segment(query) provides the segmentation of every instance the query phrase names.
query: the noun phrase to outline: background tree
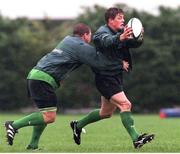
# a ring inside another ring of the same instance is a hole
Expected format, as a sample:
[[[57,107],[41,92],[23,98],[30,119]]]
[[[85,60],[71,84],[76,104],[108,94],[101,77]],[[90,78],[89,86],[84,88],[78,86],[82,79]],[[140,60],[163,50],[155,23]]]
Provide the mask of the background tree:
[[[179,91],[180,93],[180,54],[179,50],[180,38],[180,19],[180,8],[174,9],[162,7],[159,8],[159,15],[155,16],[146,12],[140,12],[123,4],[118,4],[115,6],[122,8],[125,12],[126,23],[132,17],[139,17],[143,23],[145,32],[143,45],[137,49],[132,49],[133,63],[133,71],[129,74],[131,75],[125,74],[125,90],[129,98],[134,104],[134,111],[139,112],[156,112],[163,107],[168,107],[179,106],[180,100]],[[106,8],[96,5],[93,8],[85,7],[82,14],[73,20],[52,20],[47,18],[40,20],[33,20],[22,18],[11,20],[0,15],[0,59],[1,63],[0,68],[0,110],[5,110],[18,109],[21,107],[32,106],[26,95],[26,76],[30,70],[42,56],[51,51],[63,37],[72,33],[72,28],[75,23],[82,22],[91,26],[93,32],[95,32],[99,26],[105,24],[104,15]],[[86,108],[99,106],[100,96],[94,85],[94,76],[90,68],[84,65],[83,67],[77,70],[70,75],[57,92],[59,103],[62,109],[73,108]]]

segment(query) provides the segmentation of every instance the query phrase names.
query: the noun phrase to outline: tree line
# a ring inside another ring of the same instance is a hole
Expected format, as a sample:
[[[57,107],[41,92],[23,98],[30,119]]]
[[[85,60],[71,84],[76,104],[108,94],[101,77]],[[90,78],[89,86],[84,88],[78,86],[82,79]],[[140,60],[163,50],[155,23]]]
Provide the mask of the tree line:
[[[133,110],[137,112],[154,112],[163,107],[172,107],[180,105],[180,53],[179,49],[180,39],[180,8],[175,9],[164,7],[159,7],[159,14],[155,15],[145,12],[139,11],[122,4],[115,5],[121,8],[125,11],[126,22],[133,17],[137,17],[142,21],[145,31],[143,44],[140,48],[132,50],[133,62],[133,71],[129,74],[124,74],[124,89],[133,105]],[[28,73],[41,57],[52,50],[61,39],[65,36],[71,34],[74,23],[82,22],[87,24],[92,28],[92,32],[95,32],[99,26],[105,24],[104,17],[104,13],[107,8],[97,5],[90,8],[86,6],[81,14],[76,18],[71,20],[54,20],[47,18],[40,20],[36,20],[25,18],[19,18],[12,20],[0,14],[0,72],[0,110],[6,111],[20,109],[18,108],[32,106],[31,101],[27,98],[26,85],[26,77]],[[98,107],[100,100],[100,93],[96,90],[94,82],[94,76],[90,68],[84,65],[84,66],[74,72],[65,80],[60,89],[57,90],[57,94],[59,102],[58,106],[63,109],[72,108],[83,108]]]

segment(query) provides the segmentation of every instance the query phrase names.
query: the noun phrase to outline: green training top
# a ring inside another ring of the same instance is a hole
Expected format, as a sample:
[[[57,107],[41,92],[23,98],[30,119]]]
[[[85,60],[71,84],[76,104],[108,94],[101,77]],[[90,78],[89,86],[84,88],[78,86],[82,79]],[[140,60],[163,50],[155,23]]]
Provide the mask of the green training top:
[[[101,53],[97,53],[94,47],[83,41],[80,37],[72,36],[67,36],[57,45],[55,49],[54,49],[39,60],[37,64],[30,72],[27,78],[27,79],[31,79],[44,81],[48,83],[54,88],[55,88],[59,87],[59,83],[60,81],[65,79],[70,72],[71,72],[82,65],[83,63],[88,65],[94,68],[98,68],[99,71],[103,70],[101,71],[108,73],[109,75],[111,74],[111,70],[116,70],[117,75],[121,70],[122,68],[119,62],[110,60],[105,56]]]
[[[122,33],[125,30],[121,29],[119,31],[115,31],[110,28],[110,27],[106,25],[102,25],[94,34],[93,37],[93,41],[95,45],[97,52],[103,53],[104,55],[113,61],[120,61],[124,60],[128,62],[129,64],[129,68],[132,69],[132,63],[131,54],[129,49],[132,48],[138,48],[143,42],[143,40],[141,39],[135,40],[137,39],[129,39],[124,41],[120,41],[119,38]],[[95,67],[94,72],[98,73],[100,69],[96,69]],[[113,70],[112,71],[113,73]],[[115,71],[116,73],[116,70]],[[102,74],[102,71],[101,72]]]

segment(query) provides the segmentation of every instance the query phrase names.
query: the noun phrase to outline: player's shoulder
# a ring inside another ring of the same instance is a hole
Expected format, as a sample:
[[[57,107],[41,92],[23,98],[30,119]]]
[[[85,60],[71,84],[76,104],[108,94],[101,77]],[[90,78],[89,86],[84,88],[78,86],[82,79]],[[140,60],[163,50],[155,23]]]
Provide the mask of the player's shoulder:
[[[82,42],[84,43],[80,45],[82,50],[91,50],[89,51],[94,50],[95,50],[95,47],[88,43],[84,42]]]
[[[112,33],[108,26],[106,24],[101,26],[100,26],[96,32],[95,32],[94,36],[97,36],[107,34],[111,34]]]
[[[107,25],[106,24],[101,26],[97,29],[96,33],[97,32],[108,32],[108,30],[109,30]]]

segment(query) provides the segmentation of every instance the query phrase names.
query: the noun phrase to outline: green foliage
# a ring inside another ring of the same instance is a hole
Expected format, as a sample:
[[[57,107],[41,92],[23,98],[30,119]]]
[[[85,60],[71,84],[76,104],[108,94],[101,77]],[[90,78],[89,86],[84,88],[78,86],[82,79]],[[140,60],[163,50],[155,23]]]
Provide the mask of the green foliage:
[[[49,46],[45,46],[47,37],[45,30],[43,26],[40,22],[32,21],[26,19],[22,19],[12,20],[1,18],[0,25],[0,47],[1,67],[1,71],[0,80],[1,78],[0,89],[1,92],[0,97],[0,108],[4,110],[18,108],[22,106],[27,106],[28,104],[26,88],[26,77],[28,72],[37,61],[43,54],[44,50]]]
[[[104,15],[104,14],[106,10],[107,9],[98,5],[96,5],[92,8],[86,7],[83,8],[84,10],[83,14],[79,15],[79,17],[75,20],[78,22],[82,22],[90,26],[92,30],[92,32],[95,32],[99,26],[101,26],[104,22],[105,24]]]
[[[156,111],[160,108],[165,107],[171,107],[179,105],[180,101],[180,97],[179,93],[180,89],[180,83],[179,79],[180,75],[180,54],[179,50],[180,38],[180,19],[180,8],[174,9],[162,7],[159,8],[160,14],[155,16],[146,12],[140,12],[123,4],[115,4],[124,10],[126,22],[132,17],[139,17],[143,23],[145,32],[144,39],[144,43],[140,48],[132,50],[133,60],[133,71],[129,74],[125,74],[124,84],[125,90],[133,105],[133,110],[139,112],[148,112]],[[92,32],[95,32],[99,26],[105,24],[104,17],[105,8],[101,6],[95,5],[93,8],[85,7],[83,13],[73,20],[53,20],[49,19],[37,20],[32,20],[24,18],[13,20],[0,16],[0,57],[1,61],[0,70],[1,71],[0,78],[0,109],[5,110],[16,109],[20,107],[31,105],[26,96],[26,77],[29,71],[44,54],[51,51],[64,36],[71,34],[73,25],[79,22],[83,22],[87,24],[92,28]],[[57,92],[57,95],[62,109],[71,108],[92,107],[99,106],[100,96],[99,92],[95,89],[93,73],[87,66],[83,66],[83,67],[72,73]]]

